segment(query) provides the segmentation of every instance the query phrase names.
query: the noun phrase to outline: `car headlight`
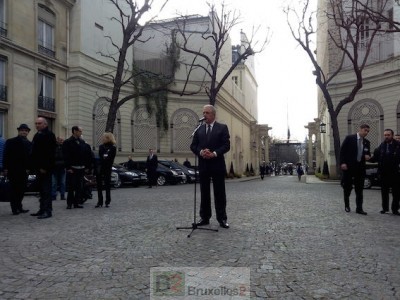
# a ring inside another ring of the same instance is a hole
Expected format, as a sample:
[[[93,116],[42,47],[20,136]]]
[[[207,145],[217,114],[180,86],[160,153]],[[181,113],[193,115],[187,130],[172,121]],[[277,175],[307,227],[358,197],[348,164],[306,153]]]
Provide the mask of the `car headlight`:
[[[126,172],[126,174],[131,176],[138,177],[138,174],[137,174],[133,172]]]
[[[191,170],[188,170],[188,173],[192,175],[195,175],[195,171]]]
[[[175,171],[173,170],[172,170],[171,169],[172,174],[176,176],[179,174]]]

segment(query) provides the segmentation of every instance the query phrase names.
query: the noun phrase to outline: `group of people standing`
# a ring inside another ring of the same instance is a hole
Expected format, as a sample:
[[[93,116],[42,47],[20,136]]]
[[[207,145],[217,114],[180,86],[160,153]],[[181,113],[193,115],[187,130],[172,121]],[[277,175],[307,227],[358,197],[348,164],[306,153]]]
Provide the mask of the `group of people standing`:
[[[94,173],[96,177],[98,194],[98,202],[96,207],[101,207],[103,203],[103,188],[106,192],[106,208],[110,205],[111,199],[110,186],[112,165],[116,154],[115,138],[111,132],[104,133],[102,137],[102,143],[99,148],[98,163],[90,146],[82,138],[82,128],[78,126],[72,126],[72,134],[68,139],[56,138],[53,132],[48,127],[47,119],[40,117],[34,122],[37,132],[31,141],[27,138],[31,130],[27,124],[22,124],[17,128],[18,136],[8,139],[5,143],[2,158],[2,174],[8,178],[10,185],[10,203],[13,216],[22,213],[26,213],[30,210],[23,209],[22,201],[25,193],[29,174],[36,174],[36,183],[40,190],[39,209],[36,213],[31,214],[39,219],[52,218],[52,200],[56,199],[58,188],[62,200],[67,200],[67,209],[82,208],[84,193],[84,174]],[[67,198],[64,197],[67,191]]]
[[[363,209],[363,190],[366,165],[366,161],[378,163],[378,172],[381,179],[381,189],[382,207],[381,214],[389,213],[389,191],[392,190],[392,201],[391,210],[394,215],[400,215],[399,209],[400,191],[400,141],[395,139],[394,133],[392,129],[384,129],[384,140],[373,152],[371,156],[370,141],[366,139],[371,127],[366,124],[362,124],[356,134],[348,135],[343,142],[340,151],[340,167],[342,171],[342,179],[341,183],[344,191],[344,196],[345,212],[351,212],[349,198],[354,185],[356,197],[356,213],[363,215],[368,215]]]

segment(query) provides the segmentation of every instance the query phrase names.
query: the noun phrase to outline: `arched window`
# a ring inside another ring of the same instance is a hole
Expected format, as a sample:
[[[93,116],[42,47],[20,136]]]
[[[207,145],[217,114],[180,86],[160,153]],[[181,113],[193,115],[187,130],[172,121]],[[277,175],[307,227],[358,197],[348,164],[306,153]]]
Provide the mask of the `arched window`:
[[[360,125],[364,124],[368,124],[370,127],[370,131],[367,137],[371,144],[371,149],[375,149],[380,143],[382,138],[383,126],[383,119],[384,119],[382,107],[376,100],[369,99],[365,100],[359,101],[353,105],[349,112],[348,123],[348,128],[349,134],[354,133],[358,131]]]
[[[93,150],[98,149],[99,145],[103,142],[101,140],[102,135],[105,131],[108,116],[109,108],[109,101],[105,98],[99,98],[95,103],[93,111]],[[121,142],[119,137],[121,136],[120,131],[121,133],[121,120],[120,113],[118,110],[117,114],[116,123],[115,122],[113,133],[116,139],[117,143],[118,150],[121,151]]]
[[[179,109],[174,112],[171,118],[171,153],[176,152],[190,152],[190,145],[192,140],[191,135],[193,131],[198,124],[198,115],[193,111],[189,109]]]
[[[132,114],[132,152],[139,151],[148,151],[148,149],[155,149],[159,150],[158,141],[158,131],[156,123],[156,119],[155,114],[150,115],[147,111],[145,105],[137,107]]]

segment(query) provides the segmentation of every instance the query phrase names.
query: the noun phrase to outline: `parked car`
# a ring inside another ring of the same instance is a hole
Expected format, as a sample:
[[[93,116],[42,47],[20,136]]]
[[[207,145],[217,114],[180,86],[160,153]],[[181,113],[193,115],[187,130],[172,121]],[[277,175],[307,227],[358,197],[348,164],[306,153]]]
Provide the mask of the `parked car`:
[[[176,184],[181,182],[181,178],[176,171],[172,170],[165,166],[159,163],[157,169],[156,168],[157,178],[157,184],[161,186],[165,185],[166,184]],[[134,169],[141,170],[139,171],[145,172],[146,170],[146,161],[134,161]]]
[[[36,179],[36,175],[32,174],[28,175],[28,179],[25,193],[32,194],[36,194],[40,193],[40,187]],[[85,175],[84,178],[85,193],[88,193],[88,190],[95,189],[97,185],[96,180],[96,176],[94,175]],[[121,184],[118,173],[114,171],[112,171],[111,176],[111,186],[117,188],[118,188]]]
[[[375,163],[367,163],[366,166],[366,175],[364,181],[364,189],[369,189],[373,186],[381,186],[380,177],[379,179],[378,172],[378,165]]]
[[[137,170],[129,170],[124,167],[124,166],[116,164],[113,164],[112,169],[112,171],[118,174],[118,178],[117,183],[113,186],[118,187],[122,185],[132,185],[136,187],[140,185],[145,184],[147,181],[147,174],[141,171]]]
[[[159,163],[170,169],[175,171],[181,178],[181,183],[187,183],[187,178],[183,170],[177,165],[175,165],[173,161],[165,160],[158,160]]]
[[[191,183],[195,181],[196,179],[196,172],[193,168],[189,168],[179,163],[174,161],[164,160],[159,160],[159,164],[160,163],[178,172],[182,177],[182,182],[185,183]]]

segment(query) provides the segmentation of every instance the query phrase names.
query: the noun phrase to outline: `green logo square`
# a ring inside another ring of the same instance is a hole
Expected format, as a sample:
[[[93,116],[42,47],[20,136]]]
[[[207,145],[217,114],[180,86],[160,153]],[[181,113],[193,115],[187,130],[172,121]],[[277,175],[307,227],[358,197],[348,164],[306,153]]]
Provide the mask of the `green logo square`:
[[[161,272],[154,272],[153,275],[153,287],[152,285],[154,296],[185,296],[185,275],[183,272],[175,271],[163,271]]]

